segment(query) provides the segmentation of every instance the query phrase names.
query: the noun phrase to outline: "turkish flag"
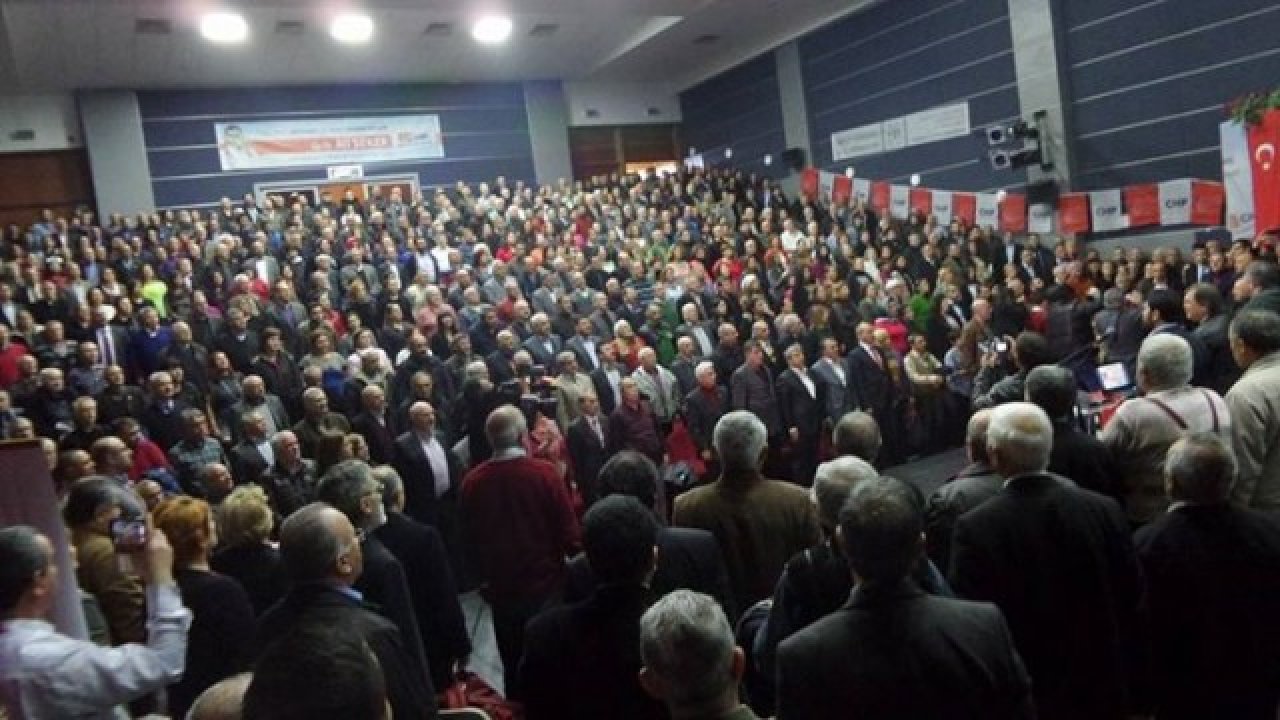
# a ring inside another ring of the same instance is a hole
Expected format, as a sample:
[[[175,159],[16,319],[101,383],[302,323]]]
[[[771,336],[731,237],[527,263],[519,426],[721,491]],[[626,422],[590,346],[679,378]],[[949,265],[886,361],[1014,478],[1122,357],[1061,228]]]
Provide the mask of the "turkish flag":
[[[1266,112],[1258,124],[1247,128],[1248,143],[1250,154],[1255,210],[1255,226],[1258,234],[1280,228],[1280,109]]]
[[[1130,227],[1139,227],[1160,224],[1160,216],[1159,192],[1157,184],[1144,184],[1125,187],[1123,193],[1123,201],[1127,211]]]
[[[832,193],[832,204],[837,205],[848,202],[852,196],[853,186],[853,179],[845,175],[839,175],[834,178]]]
[[[1026,232],[1027,226],[1027,203],[1025,195],[1007,194],[1000,204],[999,213],[1000,227],[1002,231],[1018,233]]]
[[[1215,226],[1222,224],[1225,204],[1225,187],[1220,183],[1196,180],[1192,182],[1192,197],[1191,224]]]
[[[874,209],[882,212],[888,209],[890,202],[890,188],[889,183],[881,181],[872,182],[871,191],[871,204]]]
[[[924,218],[928,218],[932,213],[932,194],[930,190],[925,188],[913,187],[910,191],[910,207],[913,212],[918,213]]]
[[[801,194],[813,198],[817,196],[819,189],[819,171],[815,168],[810,167],[802,171],[801,176]]]
[[[962,193],[958,192],[953,194],[953,217],[961,219],[965,223],[966,227],[973,227],[976,219],[976,196],[971,193]]]
[[[1090,231],[1090,218],[1087,194],[1081,193],[1061,194],[1058,202],[1059,228],[1062,233],[1069,234],[1084,233]]]

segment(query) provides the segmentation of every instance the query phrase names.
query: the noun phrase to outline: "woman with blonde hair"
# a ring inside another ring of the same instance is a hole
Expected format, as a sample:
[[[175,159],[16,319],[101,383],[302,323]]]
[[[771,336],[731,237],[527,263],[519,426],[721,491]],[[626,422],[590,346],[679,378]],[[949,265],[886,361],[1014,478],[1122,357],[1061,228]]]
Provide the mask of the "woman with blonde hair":
[[[153,512],[154,525],[164,533],[173,549],[173,574],[185,606],[192,611],[193,621],[189,631],[185,667],[181,680],[168,688],[169,710],[175,717],[183,717],[196,698],[209,687],[243,669],[246,664],[254,627],[254,612],[246,592],[236,580],[212,571],[209,559],[217,540],[217,529],[210,507],[205,501],[187,496],[176,496],[162,501]]]
[[[260,615],[285,594],[288,588],[288,581],[277,549],[271,542],[275,521],[275,514],[263,489],[256,485],[244,485],[235,489],[223,500],[217,511],[217,527],[221,545],[211,561],[212,569],[235,579],[244,587],[256,615]]]

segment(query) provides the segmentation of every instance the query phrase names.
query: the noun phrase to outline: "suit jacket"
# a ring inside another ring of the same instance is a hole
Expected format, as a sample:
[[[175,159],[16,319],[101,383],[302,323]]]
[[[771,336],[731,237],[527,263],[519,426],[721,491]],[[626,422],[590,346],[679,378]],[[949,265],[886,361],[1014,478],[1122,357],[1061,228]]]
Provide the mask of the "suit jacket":
[[[183,439],[181,418],[184,411],[190,409],[188,405],[180,400],[174,400],[172,410],[167,412],[158,404],[154,402],[147,405],[139,419],[148,436],[152,440],[160,447],[165,449],[170,448]]]
[[[1223,503],[1219,505],[1188,505],[1177,507],[1136,532],[1135,543],[1144,575],[1152,645],[1151,709],[1159,719],[1228,718],[1272,720],[1280,703],[1280,616],[1274,612],[1274,599],[1280,595],[1280,525],[1267,516]]]
[[[602,368],[598,368],[589,374],[595,387],[601,408],[601,413],[607,416],[611,415],[616,408],[618,403],[613,387]],[[624,369],[620,364],[615,368],[619,374],[619,383],[626,375]]]
[[[1034,693],[1040,718],[1124,718],[1130,709],[1139,590],[1139,574],[1127,523],[1116,501],[1079,487],[1065,478],[1045,472],[1014,477],[992,498],[959,518],[953,532],[949,579],[958,596],[997,604],[1007,618],[1019,651],[1035,681]]]
[[[949,566],[952,535],[956,521],[964,514],[995,496],[1002,489],[1003,479],[983,462],[970,464],[953,478],[937,488],[928,498],[925,505],[925,521],[926,551],[932,561],[945,572]]]
[[[824,403],[822,410],[826,418],[835,424],[845,414],[860,406],[858,387],[852,383],[853,379],[847,363],[843,360],[838,361],[844,373],[844,382],[842,383],[829,363],[821,358],[810,367],[810,375],[824,388],[823,395]]]
[[[1031,682],[1014,647],[1009,628],[996,606],[927,595],[910,580],[888,586],[858,585],[844,607],[780,643],[778,654],[778,720],[864,717],[868,719],[915,718],[1030,719],[1036,716],[1031,700]]]
[[[436,496],[435,486],[436,480],[430,463],[416,434],[411,431],[400,435],[394,440],[393,464],[404,483],[406,499],[405,513],[415,520],[437,528],[443,534],[449,537],[456,514],[457,491],[462,475],[459,459],[442,438],[437,437],[444,451],[448,467],[448,490],[440,497]]]
[[[583,337],[576,335],[565,342],[565,348],[573,352],[582,371],[589,373],[594,372],[598,367],[599,347],[600,343],[594,339],[596,356],[594,356],[589,352]]]
[[[534,364],[542,365],[547,368],[550,374],[554,374],[556,367],[556,357],[564,348],[562,340],[553,334],[544,339],[552,344],[552,350],[548,352],[543,339],[533,335],[524,341],[522,347],[531,354]]]
[[[709,394],[703,391],[699,386],[685,396],[683,410],[687,429],[696,448],[700,451],[713,449],[712,442],[715,425],[730,409],[729,393],[717,384],[713,393]]]
[[[789,369],[781,373],[777,380],[776,388],[779,411],[783,429],[797,428],[802,438],[812,438],[820,435],[826,414],[827,402],[825,394],[827,388],[816,376],[808,375],[814,387],[814,395],[810,395],[808,390],[796,372]]]
[[[718,343],[717,333],[713,324],[704,322],[693,324],[681,324],[676,329],[676,337],[686,336],[694,339],[695,354],[700,357],[709,357],[714,353]],[[697,329],[701,328],[708,345],[704,346],[699,340]]]
[[[689,360],[678,357],[671,362],[669,369],[676,379],[679,387],[679,397],[683,398],[697,386],[696,373],[696,368],[700,361],[696,358]]]
[[[365,410],[356,415],[351,422],[353,431],[359,434],[364,438],[369,449],[370,459],[374,465],[392,464],[395,456],[395,443],[396,435],[390,411],[384,411],[384,421],[380,422],[373,414]]]
[[[243,441],[230,449],[229,456],[233,478],[237,484],[252,483],[258,484],[263,476],[270,468],[267,461],[259,451],[256,445]]]
[[[609,436],[609,417],[601,413],[598,417],[603,439],[592,430],[586,418],[581,417],[571,423],[566,431],[566,440],[573,471],[573,477],[581,492],[584,501],[588,506],[599,497],[597,482],[600,469],[609,458],[607,443]]]
[[[243,440],[242,433],[241,420],[244,414],[252,410],[268,413],[277,431],[290,429],[291,420],[282,402],[277,395],[268,393],[265,397],[262,405],[250,407],[244,399],[230,407],[223,419],[228,422],[232,430],[232,436],[237,441]]]
[[[878,416],[888,410],[893,400],[892,382],[887,370],[888,361],[878,349],[873,349],[881,356],[882,364],[878,365],[865,348],[860,344],[852,348],[847,359],[848,365],[847,371],[858,391],[861,408]]]
[[[520,663],[521,698],[529,720],[561,719],[576,720],[595,720],[608,717],[623,720],[656,720],[667,717],[666,709],[640,688],[638,677],[640,667],[639,618],[655,599],[653,593],[640,584],[617,584],[598,588],[589,598],[579,603],[549,609],[532,618],[525,632],[524,653]],[[564,680],[572,677],[574,692],[564,693]]]
[[[1203,375],[1204,384],[1224,396],[1241,374],[1241,370],[1236,364],[1230,349],[1228,334],[1228,317],[1223,313],[1207,319],[1195,328],[1192,335],[1205,351],[1207,367]]]
[[[259,654],[273,641],[301,623],[311,623],[352,628],[362,637],[378,660],[386,682],[387,696],[394,717],[427,719],[436,717],[435,691],[425,670],[417,664],[398,628],[391,622],[367,608],[359,601],[336,588],[324,585],[307,585],[293,588],[285,598],[271,608],[259,621],[255,642]]]
[[[446,687],[452,683],[452,668],[456,660],[466,657],[472,650],[463,613],[458,600],[457,587],[443,540],[434,528],[418,522],[399,512],[389,511],[386,523],[375,531],[375,535],[401,564],[404,570],[433,684],[437,687]]]

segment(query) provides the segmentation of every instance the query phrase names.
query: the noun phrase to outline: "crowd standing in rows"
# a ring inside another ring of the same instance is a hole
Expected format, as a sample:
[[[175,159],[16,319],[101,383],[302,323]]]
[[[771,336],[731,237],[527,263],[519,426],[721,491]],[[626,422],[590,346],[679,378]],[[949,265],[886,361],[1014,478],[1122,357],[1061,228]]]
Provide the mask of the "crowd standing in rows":
[[[89,624],[103,655],[43,625],[55,576],[48,539],[24,526],[0,530],[0,691],[17,717],[111,717],[117,705],[182,715],[202,704],[243,703],[246,717],[315,717],[316,708],[351,707],[348,717],[430,717],[472,651],[458,592],[478,588],[491,610],[507,696],[522,701],[529,717],[989,717],[1274,717],[1280,680],[1280,627],[1266,610],[1280,586],[1280,277],[1271,236],[1178,249],[1097,251],[1074,240],[1009,235],[923,217],[893,220],[856,201],[836,206],[787,198],[771,180],[713,169],[688,175],[614,177],[539,187],[503,180],[424,193],[225,199],[214,209],[98,219],[86,210],[5,231],[0,279],[0,436],[43,443],[71,536]],[[1078,402],[1097,364],[1122,364],[1138,389],[1095,438]],[[963,443],[972,463],[931,495],[881,474],[883,469]],[[132,571],[122,570],[111,528],[122,517],[152,528]],[[315,678],[333,676],[329,691],[310,694]]]

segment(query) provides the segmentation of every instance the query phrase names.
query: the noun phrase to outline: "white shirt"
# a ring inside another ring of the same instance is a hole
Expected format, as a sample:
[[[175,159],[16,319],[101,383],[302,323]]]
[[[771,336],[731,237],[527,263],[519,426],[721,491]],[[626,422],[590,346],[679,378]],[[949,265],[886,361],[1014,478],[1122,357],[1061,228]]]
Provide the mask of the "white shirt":
[[[434,491],[437,498],[442,497],[450,489],[450,481],[447,458],[443,448],[434,435],[424,437],[420,434],[416,434],[432,471],[434,483]]]
[[[11,619],[0,626],[0,683],[6,697],[14,704],[15,718],[113,720],[128,717],[119,706],[178,681],[184,670],[191,612],[183,606],[176,584],[164,586],[147,586],[146,596],[148,638],[146,645],[133,643],[115,647],[104,647],[60,634],[49,622],[35,619]]]
[[[264,438],[261,442],[255,443],[255,447],[266,463],[267,468],[273,468],[275,464],[274,451],[271,442]]]
[[[792,370],[799,378],[812,398],[816,398],[816,388],[813,381],[803,369],[797,369],[793,368]]]
[[[825,361],[836,377],[841,386],[847,386],[847,381],[843,366],[828,357],[823,359]]]

